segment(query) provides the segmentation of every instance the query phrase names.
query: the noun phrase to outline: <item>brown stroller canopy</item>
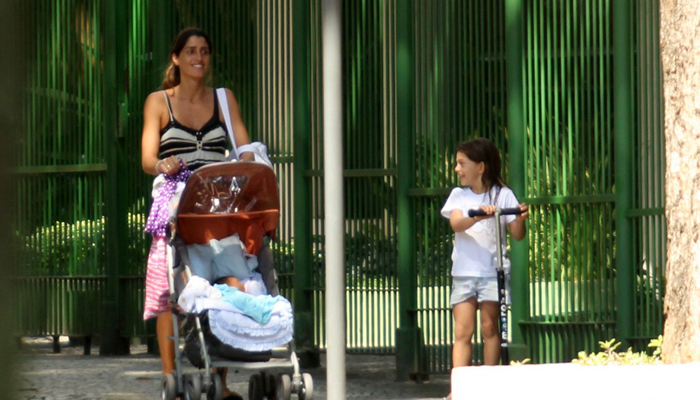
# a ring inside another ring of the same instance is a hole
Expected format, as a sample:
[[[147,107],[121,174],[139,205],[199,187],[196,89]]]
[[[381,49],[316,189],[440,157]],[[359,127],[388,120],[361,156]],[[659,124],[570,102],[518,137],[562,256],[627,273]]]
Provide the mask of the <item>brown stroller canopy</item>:
[[[236,233],[245,245],[248,253],[257,255],[262,243],[262,237],[266,234],[274,237],[279,218],[279,198],[274,172],[267,165],[255,162],[227,162],[208,165],[195,171],[189,179],[181,197],[177,213],[175,229],[185,244],[206,244],[212,239],[220,240]]]

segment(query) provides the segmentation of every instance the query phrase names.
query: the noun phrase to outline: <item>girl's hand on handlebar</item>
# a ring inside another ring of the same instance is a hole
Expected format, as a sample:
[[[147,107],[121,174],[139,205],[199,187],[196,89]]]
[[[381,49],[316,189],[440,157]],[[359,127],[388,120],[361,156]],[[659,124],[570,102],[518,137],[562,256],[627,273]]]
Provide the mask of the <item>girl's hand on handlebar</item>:
[[[528,208],[527,204],[523,203],[522,203],[518,205],[518,207],[522,212],[521,214],[517,215],[517,219],[522,221],[524,222],[529,216]]]
[[[482,205],[479,209],[488,215],[482,216],[476,216],[472,217],[477,221],[480,221],[485,219],[492,218],[495,213],[496,209],[496,205]]]

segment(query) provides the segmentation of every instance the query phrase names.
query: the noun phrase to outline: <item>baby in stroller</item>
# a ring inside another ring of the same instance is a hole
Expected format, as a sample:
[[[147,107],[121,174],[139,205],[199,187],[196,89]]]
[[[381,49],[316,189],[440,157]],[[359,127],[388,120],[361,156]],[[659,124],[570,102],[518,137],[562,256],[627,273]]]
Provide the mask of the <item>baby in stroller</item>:
[[[179,395],[189,399],[199,399],[204,392],[208,399],[222,399],[224,383],[221,372],[227,368],[237,371],[253,371],[249,381],[249,399],[260,400],[264,398],[286,400],[295,392],[299,399],[312,399],[313,385],[310,374],[300,374],[298,361],[293,349],[293,314],[290,302],[279,294],[276,272],[269,243],[274,237],[279,217],[279,201],[274,173],[268,165],[256,162],[213,163],[195,171],[188,180],[181,195],[171,230],[168,252],[170,299],[172,310],[179,318],[173,318],[176,348],[176,372],[163,376],[162,399],[173,400]],[[199,370],[185,373],[181,358],[186,358]],[[184,333],[184,345],[180,346],[180,330]]]

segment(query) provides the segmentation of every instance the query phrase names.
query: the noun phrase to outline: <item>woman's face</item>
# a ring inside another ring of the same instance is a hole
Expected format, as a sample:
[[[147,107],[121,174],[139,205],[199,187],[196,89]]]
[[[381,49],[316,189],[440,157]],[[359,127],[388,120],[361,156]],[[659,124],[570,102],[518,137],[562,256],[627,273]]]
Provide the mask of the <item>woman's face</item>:
[[[204,79],[209,72],[210,66],[210,50],[205,38],[198,36],[191,36],[187,41],[184,47],[178,55],[173,54],[172,57],[174,64],[180,68],[180,77],[187,76],[196,79]]]
[[[483,162],[476,163],[470,159],[462,152],[457,152],[455,171],[458,175],[461,186],[467,186],[480,188],[482,185],[482,176],[484,172],[484,166]]]

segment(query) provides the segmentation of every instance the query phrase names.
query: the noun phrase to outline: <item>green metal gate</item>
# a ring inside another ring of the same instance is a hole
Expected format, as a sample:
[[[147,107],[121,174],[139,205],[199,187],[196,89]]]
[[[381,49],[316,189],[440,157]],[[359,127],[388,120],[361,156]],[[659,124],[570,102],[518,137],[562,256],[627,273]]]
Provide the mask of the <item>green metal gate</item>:
[[[92,306],[104,303],[106,275],[105,266],[106,257],[104,203],[105,172],[107,168],[104,154],[103,71],[98,67],[104,62],[105,54],[101,38],[104,34],[103,9],[100,3],[76,0],[56,2],[24,2],[25,13],[34,17],[35,30],[25,37],[30,59],[27,65],[31,66],[23,99],[23,130],[20,134],[16,173],[19,210],[15,230],[19,237],[18,275],[17,279],[18,309],[16,313],[18,334],[70,335],[91,335],[99,331],[100,310]]]
[[[527,135],[527,201],[534,205],[530,225],[529,310],[529,320],[522,324],[534,362],[568,361],[581,350],[595,351],[598,341],[615,337],[644,349],[650,339],[660,334],[662,329],[663,267],[665,260],[663,125],[658,46],[658,2],[648,1],[614,3],[607,1],[579,2],[526,1],[524,5],[525,68],[523,72]],[[629,102],[629,117],[617,101]],[[633,154],[624,159],[623,148],[629,148]],[[627,127],[619,123],[626,119],[631,120]],[[629,80],[629,85],[619,80],[620,76]],[[637,22],[628,28],[624,21]],[[614,35],[623,40],[613,44]],[[632,188],[621,191],[632,181]]]
[[[663,114],[658,43],[658,0],[497,0],[361,0],[344,2],[346,293],[348,351],[360,353],[396,353],[398,373],[450,371],[453,328],[449,304],[452,233],[439,211],[451,187],[457,184],[453,170],[455,143],[478,135],[493,139],[502,152],[506,179],[532,210],[527,244],[513,244],[514,268],[513,342],[519,350],[528,349],[535,362],[569,361],[579,350],[593,351],[601,340],[616,336],[640,347],[662,330],[663,269],[665,258]],[[19,211],[15,230],[21,242],[20,257],[18,335],[114,336],[103,348],[118,352],[121,338],[152,335],[154,327],[141,321],[146,253],[150,240],[141,232],[148,209],[151,179],[140,170],[140,144],[143,100],[158,87],[173,36],[179,29],[196,24],[213,36],[214,85],[233,88],[252,137],[266,143],[275,164],[283,207],[278,239],[273,246],[284,294],[294,301],[298,344],[309,356],[326,346],[324,327],[323,156],[320,56],[321,0],[165,1],[34,0],[26,3],[26,15],[33,15],[29,80],[24,100],[24,126],[17,166]],[[617,105],[627,96],[629,108]],[[477,339],[476,363],[481,358]]]

